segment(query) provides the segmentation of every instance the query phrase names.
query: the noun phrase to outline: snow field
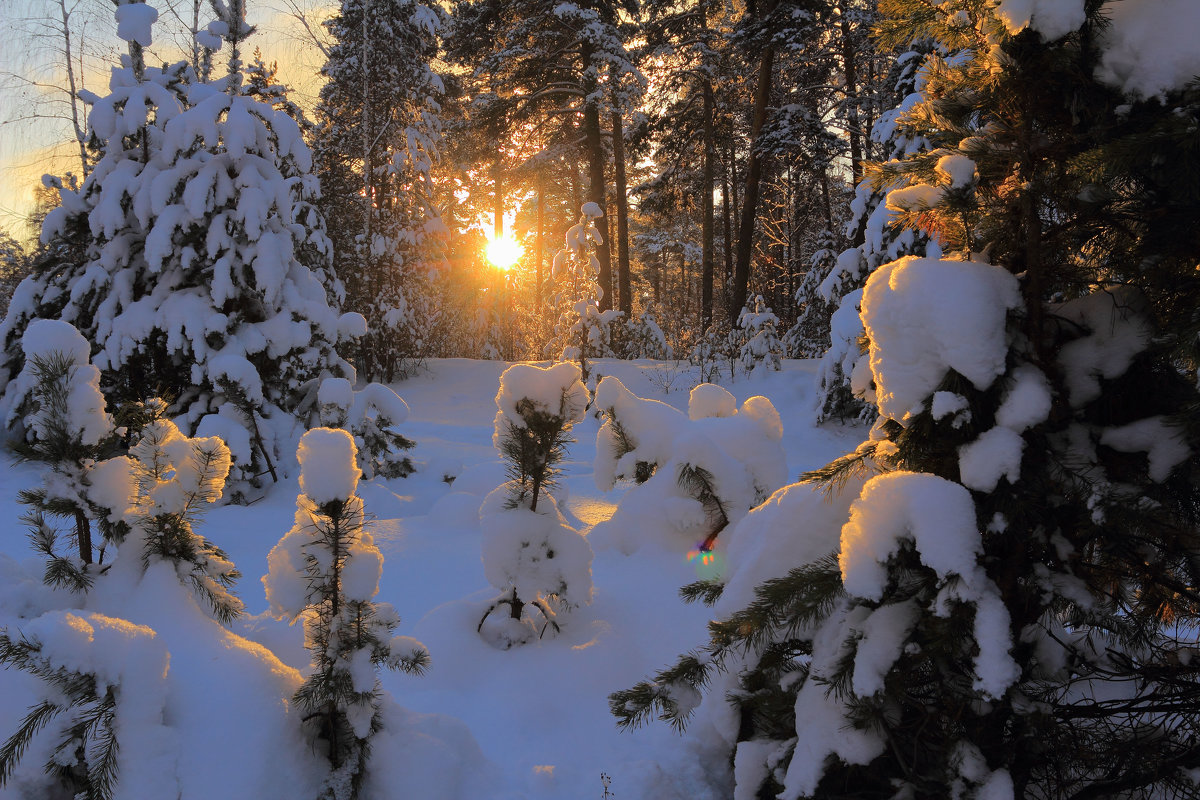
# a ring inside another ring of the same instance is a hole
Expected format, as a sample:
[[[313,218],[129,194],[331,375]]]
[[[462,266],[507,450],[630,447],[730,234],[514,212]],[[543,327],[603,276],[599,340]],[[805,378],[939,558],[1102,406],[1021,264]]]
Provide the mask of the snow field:
[[[711,731],[702,723],[682,739],[662,724],[620,734],[607,708],[608,693],[630,686],[704,640],[710,609],[682,604],[676,590],[698,577],[699,565],[647,534],[635,557],[594,545],[594,603],[576,610],[560,636],[502,652],[482,641],[474,628],[493,596],[480,557],[479,505],[507,477],[491,441],[502,362],[435,360],[430,372],[394,386],[412,410],[401,431],[419,443],[412,453],[420,471],[406,479],[361,481],[355,490],[374,520],[370,533],[385,557],[377,600],[394,604],[402,619],[397,633],[418,638],[430,649],[433,664],[421,678],[384,671],[381,683],[395,701],[384,704],[385,729],[375,740],[367,797],[409,796],[432,800],[575,798],[600,790],[599,773],[612,775],[612,790],[631,800],[727,797],[728,767],[703,746]],[[290,700],[309,664],[301,624],[289,625],[270,616],[260,576],[267,574],[267,554],[293,523],[299,486],[296,471],[251,506],[214,507],[196,529],[225,550],[243,575],[236,589],[248,608],[230,631],[218,627],[162,563],[135,583],[107,582],[74,615],[98,614],[147,628],[168,659],[157,745],[147,749],[142,768],[173,774],[185,797],[291,798],[315,795],[324,766],[304,740]],[[812,399],[812,362],[785,362],[785,371],[731,385],[732,398],[710,388],[696,395],[693,414],[716,422],[753,395],[765,394],[780,413],[788,479],[851,448],[863,434],[862,428],[809,427],[805,410]],[[31,466],[16,465],[0,474],[0,511],[9,522],[0,533],[0,625],[16,632],[47,610],[72,606],[70,597],[41,586],[42,561],[28,549],[15,494],[40,480]],[[599,421],[590,413],[575,427],[556,503],[570,526],[585,532],[611,515],[626,485],[606,493],[595,488],[592,470]],[[690,383],[664,396],[651,378],[667,364],[600,360],[596,371],[617,377],[637,395],[668,401],[686,423]],[[23,672],[0,671],[0,736],[9,736],[41,688]],[[42,766],[54,742],[39,736],[0,798],[16,800],[39,792]],[[130,738],[125,754],[143,750]]]

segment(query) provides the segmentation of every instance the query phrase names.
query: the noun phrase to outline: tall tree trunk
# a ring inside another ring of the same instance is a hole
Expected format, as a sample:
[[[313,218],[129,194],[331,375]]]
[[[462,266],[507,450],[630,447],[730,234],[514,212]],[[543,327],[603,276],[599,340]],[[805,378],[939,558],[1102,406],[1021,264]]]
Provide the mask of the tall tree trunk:
[[[496,147],[496,154],[492,166],[493,192],[493,239],[500,239],[504,233],[504,195],[502,155],[499,148],[498,125],[492,137]]]
[[[588,162],[588,177],[589,181],[587,199],[597,205],[603,212],[606,208],[606,188],[604,176],[604,155],[600,123],[598,102],[590,101],[584,107],[584,128]],[[599,310],[604,311],[612,308],[612,281],[610,251],[610,242],[606,239],[596,247],[596,256],[599,263],[599,272],[598,281],[602,291],[599,303]]]
[[[613,110],[612,117],[613,154],[615,170],[615,185],[617,220],[617,262],[618,308],[625,313],[627,319],[632,319],[632,304],[629,247],[628,214],[626,175],[622,119],[619,111]]]
[[[851,155],[852,185],[856,187],[863,177],[862,131],[859,124],[857,82],[857,58],[848,15],[844,3],[842,3],[840,24],[842,36],[842,53],[847,109],[848,132]]]
[[[723,174],[721,187],[724,247],[724,268],[722,300],[727,306],[728,302],[728,291],[731,284],[733,272],[733,260],[734,246],[732,234],[732,220],[733,214],[731,204],[730,190],[729,169],[725,169]]]
[[[706,78],[703,82],[703,158],[702,199],[703,216],[702,223],[702,277],[701,332],[707,331],[712,322],[713,314],[714,254],[714,162],[715,158],[714,103],[712,82]]]
[[[759,66],[751,130],[750,148],[736,257],[732,305],[729,311],[731,324],[736,325],[737,316],[747,301],[750,266],[753,249],[754,231],[764,158],[756,149],[766,117],[770,94],[774,52],[774,46],[768,45],[763,49]]]
[[[536,209],[535,264],[535,296],[534,313],[535,319],[541,320],[543,278],[544,244],[544,231],[545,227],[544,210],[544,175],[539,171],[537,180]]]

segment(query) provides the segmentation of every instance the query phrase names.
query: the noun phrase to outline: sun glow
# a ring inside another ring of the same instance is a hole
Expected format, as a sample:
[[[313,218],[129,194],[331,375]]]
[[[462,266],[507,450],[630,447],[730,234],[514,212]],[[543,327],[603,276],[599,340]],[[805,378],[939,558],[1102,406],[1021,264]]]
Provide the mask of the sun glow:
[[[498,268],[506,271],[512,268],[522,256],[524,251],[523,247],[513,239],[506,235],[488,240],[486,247],[485,254],[488,261]]]

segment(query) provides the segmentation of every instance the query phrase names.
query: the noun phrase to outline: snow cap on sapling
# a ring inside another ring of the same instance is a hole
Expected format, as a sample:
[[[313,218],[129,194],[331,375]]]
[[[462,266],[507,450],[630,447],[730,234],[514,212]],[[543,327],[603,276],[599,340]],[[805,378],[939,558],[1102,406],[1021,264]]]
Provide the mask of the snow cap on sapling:
[[[353,439],[346,430],[329,428],[315,428],[305,433],[300,441],[297,456],[300,467],[300,490],[319,506],[338,500],[345,501],[355,494],[360,473],[356,459],[357,449]]]

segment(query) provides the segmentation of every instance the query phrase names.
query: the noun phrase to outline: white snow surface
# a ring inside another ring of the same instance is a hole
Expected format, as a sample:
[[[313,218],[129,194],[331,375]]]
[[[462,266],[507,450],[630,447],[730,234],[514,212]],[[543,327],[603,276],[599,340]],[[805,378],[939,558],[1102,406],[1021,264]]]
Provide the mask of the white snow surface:
[[[404,432],[419,443],[412,452],[419,471],[407,479],[359,481],[356,491],[373,517],[369,535],[385,560],[376,599],[394,604],[402,619],[398,633],[415,637],[429,648],[433,663],[424,677],[384,671],[384,730],[375,738],[364,800],[411,797],[427,800],[555,800],[600,794],[599,774],[606,772],[621,800],[724,800],[732,795],[731,776],[711,730],[700,722],[682,739],[664,724],[621,734],[608,711],[607,695],[655,672],[704,640],[713,609],[680,603],[677,588],[709,573],[675,549],[646,544],[633,559],[614,549],[597,549],[591,567],[595,587],[592,604],[577,610],[561,635],[506,652],[489,647],[475,631],[482,610],[494,595],[479,555],[483,534],[477,510],[505,473],[492,446],[494,402],[502,361],[432,360],[430,372],[395,385],[412,410]],[[247,797],[276,800],[316,796],[323,776],[318,757],[304,738],[290,698],[310,666],[301,627],[274,618],[258,576],[267,572],[267,554],[294,522],[299,485],[295,470],[252,506],[215,506],[197,529],[225,550],[245,576],[236,588],[248,612],[227,631],[213,622],[167,564],[156,564],[138,580],[108,581],[84,603],[41,585],[42,561],[29,550],[15,495],[41,481],[34,464],[12,462],[0,475],[0,506],[11,523],[0,530],[0,626],[23,631],[45,613],[73,614],[97,628],[100,616],[153,632],[134,635],[140,651],[170,656],[152,702],[162,702],[162,720],[134,723],[123,746],[132,793],[136,774],[172,782],[168,790],[142,793],[141,797]],[[731,604],[792,559],[832,553],[856,486],[831,502],[801,486],[782,491],[725,535],[731,579],[726,597]],[[784,371],[729,386],[742,411],[702,422],[733,422],[744,414],[749,394],[767,396],[781,418],[785,476],[825,464],[865,438],[862,427],[808,426],[815,361],[784,361]],[[594,525],[608,519],[627,489],[597,490],[591,470],[599,421],[589,415],[575,427],[576,442],[569,445],[557,505],[569,525],[588,537]],[[603,360],[596,366],[640,396],[662,398],[687,425],[687,388],[664,395],[648,376],[657,365]],[[8,737],[41,691],[39,683],[21,672],[0,669],[0,736]],[[34,742],[0,800],[44,796],[41,768],[54,743],[43,733]],[[872,743],[853,732],[827,731],[839,754],[869,753]],[[125,653],[93,650],[92,660],[118,668]],[[796,536],[795,520],[811,520],[809,538]],[[774,519],[769,536],[748,521]],[[649,522],[637,521],[640,537],[650,542]]]
[[[1039,33],[1048,41],[1058,39],[1079,28],[1085,21],[1084,4],[1083,0],[1000,0],[996,13],[1011,33],[1016,33],[1027,27],[1031,27]]]
[[[909,256],[881,267],[869,276],[863,295],[861,317],[870,342],[870,366],[876,385],[876,398],[881,414],[903,423],[909,414],[926,400],[951,368],[966,377],[977,389],[986,389],[1004,371],[1007,346],[1005,335],[1006,312],[1021,303],[1017,279],[1002,268],[974,261],[957,261]]]
[[[1103,55],[1096,74],[1099,79],[1137,98],[1161,97],[1166,92],[1179,89],[1200,74],[1200,50],[1195,37],[1200,28],[1200,4],[1192,0],[1109,0],[1101,10],[1111,21],[1111,26],[1104,32]]]

